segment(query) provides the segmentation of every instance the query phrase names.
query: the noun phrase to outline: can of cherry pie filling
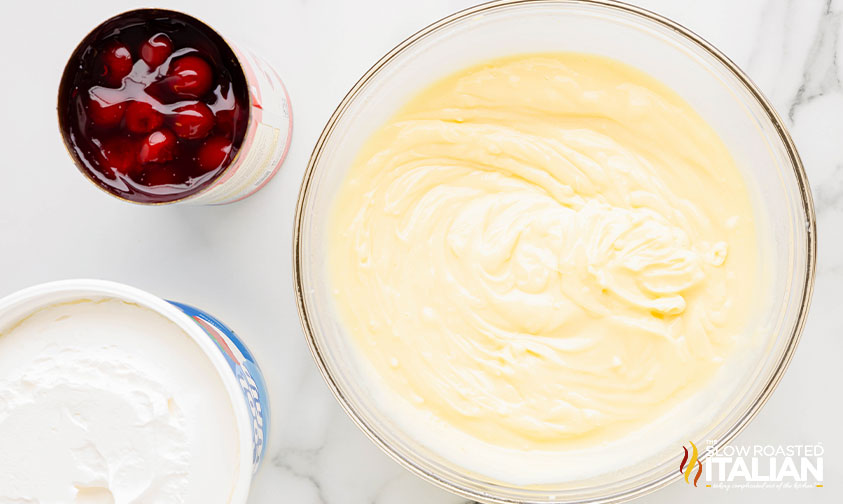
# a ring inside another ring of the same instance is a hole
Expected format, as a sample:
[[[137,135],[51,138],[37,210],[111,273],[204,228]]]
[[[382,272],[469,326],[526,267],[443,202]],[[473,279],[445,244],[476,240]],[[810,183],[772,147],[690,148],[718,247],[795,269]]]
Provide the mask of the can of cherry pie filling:
[[[228,41],[204,22],[181,12],[159,9],[138,9],[114,16],[98,26],[85,37],[69,58],[59,86],[58,107],[59,126],[65,145],[80,171],[93,183],[113,196],[135,203],[156,205],[178,203],[209,205],[237,202],[261,189],[279,169],[289,149],[292,131],[292,113],[288,93],[277,71],[261,57]]]
[[[280,168],[288,152],[292,136],[292,112],[288,93],[279,75],[271,65],[249,51],[230,44],[235,53],[245,74],[249,91],[249,116],[248,127],[238,156],[233,159],[232,164],[213,185],[188,201],[198,204],[222,204],[238,201],[253,194],[267,184]]]

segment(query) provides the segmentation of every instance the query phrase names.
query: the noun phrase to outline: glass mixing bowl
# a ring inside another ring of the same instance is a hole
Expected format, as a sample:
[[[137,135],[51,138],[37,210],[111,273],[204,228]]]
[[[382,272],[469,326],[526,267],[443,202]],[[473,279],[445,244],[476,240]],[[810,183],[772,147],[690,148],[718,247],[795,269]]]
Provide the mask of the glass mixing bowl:
[[[294,232],[294,276],[301,322],[316,362],[337,399],[356,424],[387,454],[416,474],[444,488],[474,500],[493,503],[614,502],[630,499],[661,487],[677,478],[684,440],[710,440],[717,449],[737,435],[758,412],[780,380],[794,352],[805,321],[814,280],[816,236],[813,205],[803,166],[781,119],[747,76],[714,47],[682,26],[638,7],[601,0],[517,0],[492,2],[465,10],[431,25],[405,40],[381,59],[351,89],[328,122],[313,151],[300,192]],[[629,466],[591,479],[531,487],[513,486],[475,473],[441,456],[407,433],[377,402],[363,361],[335,311],[326,264],[328,220],[334,197],[362,143],[413,95],[437,79],[481,61],[511,54],[550,51],[574,51],[607,56],[641,69],[673,88],[709,122],[730,150],[745,179],[757,214],[758,229],[770,245],[762,250],[768,284],[757,324],[767,337],[757,357],[743,365],[740,380],[717,411],[701,412],[674,446],[643,457],[631,457]]]

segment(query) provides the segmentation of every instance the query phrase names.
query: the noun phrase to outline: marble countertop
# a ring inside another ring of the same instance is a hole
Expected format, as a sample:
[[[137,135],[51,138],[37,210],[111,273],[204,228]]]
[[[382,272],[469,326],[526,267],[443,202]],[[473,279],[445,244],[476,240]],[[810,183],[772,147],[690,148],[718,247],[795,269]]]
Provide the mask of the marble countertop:
[[[193,13],[276,64],[291,94],[295,122],[292,149],[278,177],[257,195],[232,206],[145,208],[121,203],[95,190],[74,169],[61,144],[55,122],[54,98],[59,77],[69,52],[89,29],[109,15],[150,2],[89,1],[52,3],[17,1],[4,6],[0,29],[4,68],[0,82],[0,145],[4,159],[0,184],[0,296],[36,283],[64,278],[93,277],[125,282],[168,298],[189,302],[222,318],[243,336],[260,359],[269,383],[273,413],[270,454],[254,482],[250,504],[458,504],[466,501],[438,489],[400,468],[365,438],[339,408],[315,367],[301,332],[292,291],[291,239],[294,207],[301,177],[316,138],[342,96],[373,62],[408,35],[443,16],[472,4],[470,0],[397,1],[393,0],[276,0],[232,2],[157,0],[155,4]],[[751,76],[785,118],[807,168],[815,198],[819,231],[819,265],[814,300],[807,328],[792,365],[770,401],[739,439],[739,443],[822,443],[825,448],[825,488],[814,490],[691,490],[679,483],[636,501],[652,503],[685,502],[843,502],[843,465],[834,461],[842,450],[840,384],[843,379],[843,322],[837,290],[843,279],[843,1],[803,0],[644,0],[633,2],[679,21],[720,48]]]

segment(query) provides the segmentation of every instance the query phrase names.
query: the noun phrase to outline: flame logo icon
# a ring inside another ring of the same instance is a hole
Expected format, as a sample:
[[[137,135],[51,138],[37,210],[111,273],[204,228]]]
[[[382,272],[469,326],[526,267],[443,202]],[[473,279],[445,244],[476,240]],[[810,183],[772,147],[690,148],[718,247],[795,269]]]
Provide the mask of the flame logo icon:
[[[684,456],[680,464],[680,474],[684,474],[685,482],[691,484],[689,479],[696,464],[697,471],[693,481],[694,486],[696,487],[702,473],[702,467],[698,457],[699,454],[696,445],[690,441],[689,442],[692,447],[692,450],[689,461],[689,452],[687,448],[683,446]]]

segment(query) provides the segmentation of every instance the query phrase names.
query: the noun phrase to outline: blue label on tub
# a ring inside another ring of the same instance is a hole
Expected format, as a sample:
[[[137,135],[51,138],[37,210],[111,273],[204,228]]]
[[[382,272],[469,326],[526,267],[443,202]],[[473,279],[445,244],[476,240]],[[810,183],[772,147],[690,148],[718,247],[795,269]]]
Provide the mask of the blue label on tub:
[[[253,442],[253,468],[255,472],[258,468],[266,447],[269,423],[268,395],[263,375],[252,354],[236,334],[218,319],[194,307],[173,301],[168,301],[193,319],[209,336],[223,355],[241,387],[246,404],[252,426]]]

